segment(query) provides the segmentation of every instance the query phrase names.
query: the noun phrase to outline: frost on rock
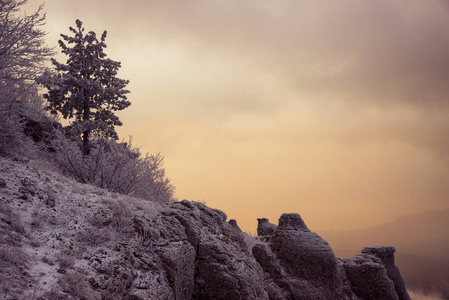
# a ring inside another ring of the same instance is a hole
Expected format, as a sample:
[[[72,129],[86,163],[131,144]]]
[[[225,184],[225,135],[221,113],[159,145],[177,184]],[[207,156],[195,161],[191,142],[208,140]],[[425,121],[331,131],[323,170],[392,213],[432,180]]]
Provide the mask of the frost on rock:
[[[394,247],[366,247],[361,254],[351,259],[344,259],[336,258],[333,251],[327,242],[315,233],[310,231],[299,214],[283,214],[279,220],[279,224],[269,243],[258,243],[252,250],[254,256],[265,271],[265,288],[271,299],[298,299],[303,300],[324,299],[381,299],[385,300],[392,299],[410,300],[399,272],[394,263]]]
[[[31,297],[38,299],[232,299],[276,300],[291,299],[309,300],[345,299],[349,300],[376,299],[409,300],[408,295],[399,272],[394,263],[394,247],[367,247],[356,257],[349,259],[336,258],[328,243],[315,233],[311,232],[298,214],[285,214],[280,217],[279,224],[268,241],[255,238],[252,249],[248,249],[247,236],[232,223],[227,222],[226,213],[198,203],[185,200],[168,204],[159,204],[109,192],[89,185],[74,182],[31,161],[25,163],[0,158],[0,176],[3,180],[0,192],[0,299],[25,299]]]

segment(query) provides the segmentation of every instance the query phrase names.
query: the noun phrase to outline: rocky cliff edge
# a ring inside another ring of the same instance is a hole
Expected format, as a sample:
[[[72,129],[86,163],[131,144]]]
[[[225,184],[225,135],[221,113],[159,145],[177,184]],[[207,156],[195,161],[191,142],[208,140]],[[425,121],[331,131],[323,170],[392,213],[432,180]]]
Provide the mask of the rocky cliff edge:
[[[87,185],[77,183],[32,161],[13,161],[0,158],[0,299],[247,299],[371,299],[410,299],[399,271],[394,264],[394,247],[366,247],[362,253],[351,259],[336,258],[327,242],[309,230],[298,214],[283,214],[272,236],[263,239],[254,239],[248,248],[249,237],[228,221],[225,213],[196,202],[183,201],[162,205],[112,193]]]

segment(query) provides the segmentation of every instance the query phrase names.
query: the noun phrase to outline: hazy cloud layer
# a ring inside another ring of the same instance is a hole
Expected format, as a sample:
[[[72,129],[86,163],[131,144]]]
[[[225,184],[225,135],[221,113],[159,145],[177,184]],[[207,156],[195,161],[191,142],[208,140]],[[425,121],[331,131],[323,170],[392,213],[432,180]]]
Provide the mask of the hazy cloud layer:
[[[66,33],[77,17],[83,20],[88,30],[108,30],[108,53],[111,58],[122,61],[121,76],[130,80],[132,107],[120,114],[125,125],[121,133],[134,135],[137,144],[142,144],[145,150],[160,151],[166,156],[167,172],[177,186],[179,197],[194,198],[226,210],[231,216],[243,219],[244,226],[255,226],[248,220],[265,215],[274,219],[287,210],[306,214],[318,226],[365,226],[389,220],[397,215],[446,206],[448,197],[449,103],[449,6],[444,0],[359,1],[355,0],[329,1],[264,0],[242,1],[167,1],[111,0],[87,1],[46,0],[48,40],[55,45],[59,33]]]

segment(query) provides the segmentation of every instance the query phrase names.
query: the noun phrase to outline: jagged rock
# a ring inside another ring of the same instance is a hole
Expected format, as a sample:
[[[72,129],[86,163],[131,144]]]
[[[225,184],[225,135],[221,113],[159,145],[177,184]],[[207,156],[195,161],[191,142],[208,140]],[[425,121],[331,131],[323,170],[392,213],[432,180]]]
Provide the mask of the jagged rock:
[[[361,300],[379,299],[388,300],[400,300],[395,290],[393,281],[388,277],[386,269],[381,260],[371,255],[366,255],[362,254],[350,259],[346,259],[344,265],[345,270],[353,291]]]
[[[279,261],[272,251],[268,244],[264,243],[257,243],[252,250],[253,255],[261,266],[265,273],[264,280],[265,289],[268,294],[270,299],[283,300],[289,299],[289,293],[278,286],[278,282],[279,283],[284,286],[283,280],[287,275],[281,265]]]
[[[263,237],[272,235],[274,231],[277,227],[275,224],[270,223],[268,219],[266,218],[258,218],[257,221],[258,219],[257,235]]]
[[[190,243],[183,242],[178,243],[172,243],[169,245],[162,248],[157,252],[161,258],[163,266],[168,276],[169,282],[174,294],[176,300],[186,300],[191,299],[194,287],[195,260],[196,256],[195,250]]]
[[[298,214],[282,214],[277,227],[266,219],[259,219],[263,237],[246,244],[244,235],[234,221],[227,222],[226,213],[196,202],[182,201],[162,205],[121,195],[98,194],[98,189],[61,179],[52,173],[20,166],[20,162],[0,160],[3,172],[0,176],[9,180],[0,203],[0,257],[0,299],[22,299],[28,294],[40,299],[183,299],[326,300],[409,300],[403,281],[394,263],[394,247],[366,247],[359,256],[349,259],[337,259],[328,243],[315,233],[311,232]],[[43,192],[51,190],[57,195],[57,205],[52,209],[47,208],[52,205]],[[28,198],[27,203],[16,198],[23,192]],[[29,246],[40,247],[39,251],[29,251]],[[37,197],[32,197],[29,187],[35,189]],[[250,252],[247,245],[254,245]]]
[[[388,277],[393,281],[396,292],[400,300],[409,300],[411,299],[406,289],[405,283],[401,275],[399,270],[395,264],[394,252],[397,250],[393,247],[375,246],[365,247],[361,253],[364,254],[372,255],[380,259],[382,263],[386,268]]]
[[[146,245],[158,245],[156,252],[158,254],[176,299],[268,299],[263,284],[263,273],[261,268],[249,253],[242,232],[230,225],[226,220],[226,214],[218,210],[208,208],[204,204],[191,202],[184,200],[172,204],[164,209],[161,215],[151,219],[145,218],[134,218],[134,227],[138,234],[147,237]]]
[[[295,213],[284,213],[279,220],[279,224],[278,228],[281,230],[290,230],[303,231],[310,232],[310,231],[299,214]]]
[[[279,261],[277,257],[272,251],[269,245],[265,243],[257,243],[252,250],[253,255],[266,273],[268,274],[269,278],[273,279],[277,279],[287,276]]]
[[[230,219],[228,222],[230,225],[237,229],[237,230],[242,231],[238,225],[236,220],[234,219]]]
[[[315,233],[311,232],[304,223],[299,214],[283,214],[279,221],[279,225],[272,237],[271,242],[271,248],[273,252],[279,260],[281,265],[291,278],[289,288],[292,292],[291,296],[295,299],[326,299],[338,299],[343,297],[341,294],[342,284],[339,274],[339,267],[335,255],[328,243]],[[300,291],[302,290],[308,290],[308,292]],[[295,297],[298,292],[300,296]]]
[[[335,256],[329,244],[315,233],[303,230],[304,226],[297,226],[302,220],[298,214],[283,214],[279,222],[280,226],[275,232],[271,241],[271,247],[273,251],[279,259],[286,270],[291,274],[293,274],[300,278],[311,280],[319,280],[324,277],[329,279],[337,276],[337,264]]]
[[[399,299],[409,300],[402,278],[394,264],[394,248],[388,247],[368,247],[364,249],[363,253],[352,259],[340,259],[336,258],[329,244],[319,236],[309,230],[299,214],[283,214],[279,220],[279,224],[272,237],[268,243],[260,242],[255,245],[252,250],[254,256],[265,272],[264,283],[265,289],[269,295],[270,299],[280,299],[316,300],[339,299],[354,300],[371,299],[394,300]],[[392,273],[391,278],[386,274],[390,268]],[[406,294],[405,299],[400,294]],[[395,282],[398,283],[395,291]]]
[[[234,299],[238,300],[249,299],[264,299],[268,300],[268,296],[264,289],[262,270],[255,260],[250,258],[247,253],[236,247],[231,243],[226,243],[220,242],[219,237],[215,236],[204,235],[200,241],[196,266],[197,270],[195,281],[194,299]]]

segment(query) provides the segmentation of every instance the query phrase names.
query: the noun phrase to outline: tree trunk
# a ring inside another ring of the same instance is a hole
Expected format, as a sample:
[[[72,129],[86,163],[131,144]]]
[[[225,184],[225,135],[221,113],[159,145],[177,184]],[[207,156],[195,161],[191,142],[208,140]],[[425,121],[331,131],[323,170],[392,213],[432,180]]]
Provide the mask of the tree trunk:
[[[90,151],[90,145],[89,140],[90,130],[91,132],[89,121],[90,115],[89,96],[86,90],[84,90],[84,97],[83,110],[84,108],[83,115],[84,123],[87,124],[87,128],[83,131],[83,137],[82,135],[83,143],[82,148],[83,154],[85,156],[89,155]]]
[[[90,130],[86,129],[83,133],[83,143],[82,148],[83,146],[82,152],[83,150],[83,155],[85,156],[89,155],[90,151],[89,142],[89,138]]]

